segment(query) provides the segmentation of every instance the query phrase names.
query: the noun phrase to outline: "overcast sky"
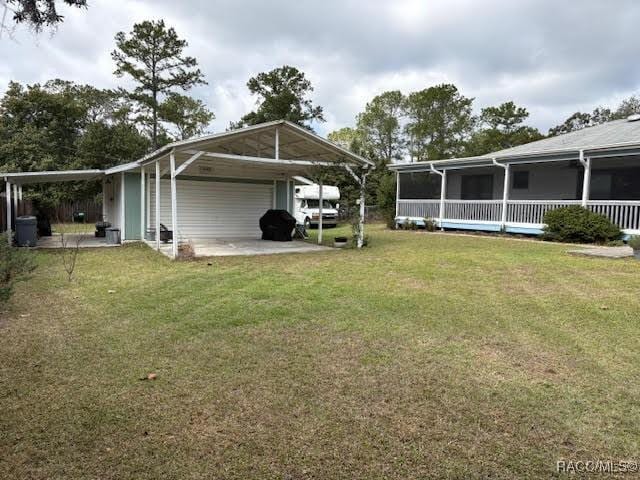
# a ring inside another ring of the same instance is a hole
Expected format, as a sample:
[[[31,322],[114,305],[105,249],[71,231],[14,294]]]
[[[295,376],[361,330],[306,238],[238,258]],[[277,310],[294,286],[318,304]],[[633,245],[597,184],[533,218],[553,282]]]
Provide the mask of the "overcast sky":
[[[17,28],[11,40],[4,31],[0,43],[0,90],[4,91],[10,80],[31,83],[60,78],[107,88],[126,84],[125,80],[116,78],[110,53],[114,47],[114,36],[120,29],[128,32],[136,21],[162,18],[189,42],[188,53],[197,58],[209,84],[191,93],[204,100],[217,116],[210,129],[219,132],[254,107],[255,100],[247,93],[246,82],[251,75],[288,63],[303,70],[316,88],[312,99],[324,107],[327,122],[315,128],[322,134],[354,123],[354,117],[372,97],[386,90],[399,89],[406,93],[444,82],[455,83],[464,95],[476,98],[474,109],[511,100],[531,111],[530,123],[545,132],[577,110],[590,110],[597,105],[612,105],[640,90],[640,43],[636,32],[640,21],[640,1],[631,0],[583,0],[577,1],[516,0],[285,0],[89,0],[89,10],[62,9],[67,19],[53,36],[45,32],[37,37],[24,28]]]

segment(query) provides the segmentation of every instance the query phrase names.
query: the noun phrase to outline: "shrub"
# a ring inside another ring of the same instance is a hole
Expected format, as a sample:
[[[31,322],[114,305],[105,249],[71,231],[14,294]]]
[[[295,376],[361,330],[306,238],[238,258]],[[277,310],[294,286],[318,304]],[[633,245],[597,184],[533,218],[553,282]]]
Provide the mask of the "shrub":
[[[546,240],[558,241],[576,243],[604,243],[614,240],[619,239],[621,235],[621,230],[605,216],[595,213],[580,206],[575,205],[573,206],[563,207],[548,211],[544,217],[545,227],[543,237]]]
[[[627,243],[633,250],[640,250],[640,236],[635,235],[630,237]]]
[[[23,250],[9,245],[6,233],[0,236],[0,305],[5,303],[9,300],[16,282],[26,280],[31,272],[35,269],[32,253],[27,250]]]
[[[424,220],[425,230],[431,232],[433,232],[437,230],[437,222],[430,218],[425,218]]]

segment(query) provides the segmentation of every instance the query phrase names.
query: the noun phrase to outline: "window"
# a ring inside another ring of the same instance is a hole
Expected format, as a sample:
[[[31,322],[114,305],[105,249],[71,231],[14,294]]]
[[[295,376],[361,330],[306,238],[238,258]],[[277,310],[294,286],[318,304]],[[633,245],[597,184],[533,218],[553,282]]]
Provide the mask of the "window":
[[[517,171],[513,173],[513,189],[518,189],[525,190],[529,188],[529,171]]]
[[[307,200],[307,208],[319,208],[319,200],[317,199],[311,199]],[[334,208],[330,201],[326,200],[323,199],[323,209],[330,209]]]
[[[493,198],[493,174],[483,174],[481,175],[463,175],[461,178],[461,199],[466,200],[489,200]]]
[[[440,199],[441,177],[435,174],[428,172],[414,172],[412,173],[401,173],[399,177],[400,181],[400,193],[399,198],[404,199]]]

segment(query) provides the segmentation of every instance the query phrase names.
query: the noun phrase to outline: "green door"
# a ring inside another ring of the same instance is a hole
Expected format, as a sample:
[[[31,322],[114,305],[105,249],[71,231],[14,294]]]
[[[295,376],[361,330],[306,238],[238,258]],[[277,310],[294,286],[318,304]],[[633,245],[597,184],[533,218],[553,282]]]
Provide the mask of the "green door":
[[[140,174],[130,173],[125,173],[125,240],[141,240],[141,195]]]

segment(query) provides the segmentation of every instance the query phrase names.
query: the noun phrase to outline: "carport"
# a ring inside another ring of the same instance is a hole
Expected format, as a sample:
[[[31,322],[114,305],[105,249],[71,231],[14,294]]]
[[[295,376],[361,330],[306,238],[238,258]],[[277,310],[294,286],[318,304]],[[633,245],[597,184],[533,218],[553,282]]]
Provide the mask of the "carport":
[[[174,241],[170,245],[170,257],[177,257],[179,243],[188,242],[205,250],[227,251],[229,244],[237,245],[260,239],[259,219],[269,209],[282,209],[292,212],[294,197],[294,176],[314,177],[320,169],[332,167],[347,169],[361,186],[361,216],[364,217],[364,188],[366,176],[373,163],[299,126],[286,121],[276,121],[235,130],[172,143],[135,162],[106,170],[104,180],[105,215],[107,220],[120,227],[123,240],[145,240],[159,251],[167,250],[156,233],[164,226],[172,232]],[[360,175],[356,174],[355,168],[361,169]]]
[[[12,239],[11,232],[15,217],[18,213],[20,209],[20,205],[23,200],[23,186],[32,184],[43,183],[49,183],[73,181],[87,181],[98,180],[104,176],[104,171],[100,170],[69,170],[65,171],[51,171],[31,172],[1,173],[0,176],[4,178],[5,184],[5,227],[8,236],[8,240],[11,245]]]

